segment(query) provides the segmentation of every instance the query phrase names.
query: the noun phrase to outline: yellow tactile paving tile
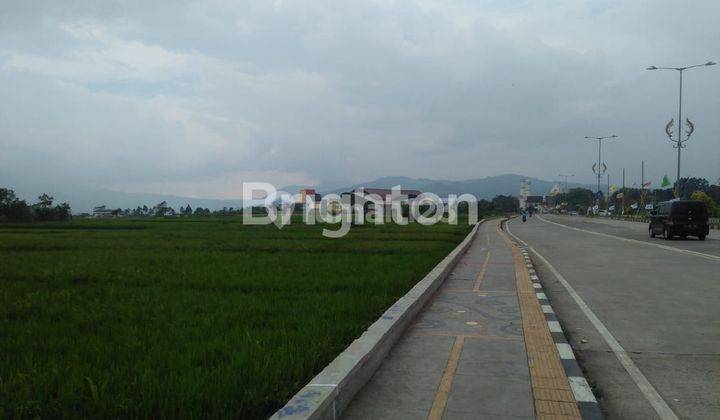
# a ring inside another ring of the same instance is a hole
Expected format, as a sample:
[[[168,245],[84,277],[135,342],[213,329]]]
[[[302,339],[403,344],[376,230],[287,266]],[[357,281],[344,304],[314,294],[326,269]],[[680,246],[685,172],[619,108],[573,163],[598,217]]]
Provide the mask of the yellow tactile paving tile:
[[[541,419],[581,419],[577,403],[570,388],[567,376],[563,367],[555,344],[549,329],[545,316],[542,311],[524,259],[519,249],[499,227],[498,234],[503,237],[508,246],[512,251],[516,277],[516,286],[522,319],[524,335],[537,417]]]
[[[573,415],[551,415],[545,414],[543,415],[539,415],[535,417],[539,420],[567,420],[576,419],[577,417]]]
[[[532,378],[532,384],[533,388],[544,389],[563,389],[570,390],[569,384],[567,380],[563,378],[560,379],[556,378],[542,378],[538,377],[536,378]]]
[[[574,396],[570,390],[542,388],[533,389],[534,396],[537,400],[558,401],[575,403]]]
[[[539,415],[551,415],[574,416],[578,416],[574,418],[581,419],[577,405],[577,404],[574,400],[571,402],[555,401],[539,400],[535,399],[536,413]],[[567,418],[573,418],[572,416]]]

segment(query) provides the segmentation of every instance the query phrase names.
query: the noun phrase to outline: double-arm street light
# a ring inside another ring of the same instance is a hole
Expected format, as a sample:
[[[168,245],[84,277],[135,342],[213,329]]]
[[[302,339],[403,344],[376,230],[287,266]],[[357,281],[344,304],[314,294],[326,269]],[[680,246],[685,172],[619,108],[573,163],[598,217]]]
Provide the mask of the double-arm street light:
[[[678,149],[677,156],[676,189],[675,194],[678,198],[680,194],[680,173],[681,151],[683,147],[682,130],[682,98],[683,76],[684,71],[692,68],[715,65],[715,62],[710,61],[706,63],[683,67],[662,67],[652,66],[647,68],[647,70],[675,70],[679,72],[679,101],[677,133],[674,147]]]
[[[602,141],[616,138],[619,136],[613,135],[609,135],[611,136],[595,137],[589,136],[585,136],[585,139],[594,140],[598,140],[598,157],[597,168],[594,169],[597,175],[597,192],[599,193],[601,190],[601,179],[602,175],[605,171],[603,168],[603,164],[601,158],[601,149]]]

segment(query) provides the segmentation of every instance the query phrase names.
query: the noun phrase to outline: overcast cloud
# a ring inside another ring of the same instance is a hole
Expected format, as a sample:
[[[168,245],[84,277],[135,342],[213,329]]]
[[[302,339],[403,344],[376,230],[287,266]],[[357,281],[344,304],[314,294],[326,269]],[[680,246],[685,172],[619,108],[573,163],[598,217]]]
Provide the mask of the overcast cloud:
[[[702,1],[444,1],[196,1],[3,0],[0,17],[0,184],[84,185],[126,191],[224,198],[239,197],[242,181],[270,181],[279,185],[362,181],[388,175],[450,179],[476,178],[505,173],[517,173],[553,180],[559,172],[576,173],[575,181],[592,183],[596,144],[582,139],[586,135],[617,134],[621,138],[605,147],[610,176],[618,183],[622,166],[627,168],[628,186],[639,180],[640,160],[645,159],[647,176],[656,182],[666,173],[674,178],[675,154],[662,129],[669,118],[677,118],[677,72],[644,70],[648,65],[673,66],[720,60],[720,1]],[[717,180],[720,172],[720,66],[690,70],[685,76],[683,113],[696,123],[696,130],[683,155],[684,174]]]

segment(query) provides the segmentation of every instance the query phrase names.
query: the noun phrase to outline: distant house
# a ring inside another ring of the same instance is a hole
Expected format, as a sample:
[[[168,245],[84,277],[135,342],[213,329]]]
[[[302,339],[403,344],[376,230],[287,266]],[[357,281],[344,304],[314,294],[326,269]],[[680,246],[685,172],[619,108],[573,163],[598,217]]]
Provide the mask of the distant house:
[[[358,188],[341,195],[343,198],[348,197],[350,205],[362,204],[364,212],[367,212],[375,207],[374,200],[378,200],[378,196],[383,202],[383,210],[386,216],[389,216],[391,211],[391,206],[389,202],[393,192],[391,189],[371,188]],[[401,189],[398,194],[404,198],[398,200],[403,204],[407,204],[411,202],[416,198],[422,194],[422,192],[418,190],[403,190]]]
[[[392,194],[392,189],[370,188],[359,188],[353,190],[352,193],[363,196],[369,195],[373,195],[380,196],[384,200],[388,200]],[[418,190],[402,190],[401,188],[400,193],[401,196],[407,196],[407,200],[412,200],[422,194],[422,192]]]
[[[100,206],[98,206],[93,208],[92,217],[97,218],[99,218],[114,217],[118,215],[119,209],[109,209],[104,205]]]
[[[311,188],[300,189],[300,197],[299,204],[299,208],[303,209],[308,199],[312,202],[312,208],[319,208],[322,197],[320,194],[316,193],[316,190]]]

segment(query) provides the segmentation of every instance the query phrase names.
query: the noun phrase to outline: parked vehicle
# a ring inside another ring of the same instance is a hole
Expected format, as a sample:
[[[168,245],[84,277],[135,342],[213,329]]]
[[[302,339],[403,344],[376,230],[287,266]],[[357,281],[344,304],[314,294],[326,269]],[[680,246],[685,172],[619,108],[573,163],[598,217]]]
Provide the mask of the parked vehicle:
[[[652,239],[657,235],[662,235],[667,240],[671,239],[675,236],[679,236],[682,238],[689,236],[697,236],[700,240],[704,240],[709,232],[708,215],[705,203],[701,201],[685,200],[674,200],[659,203],[655,209],[650,213],[649,234]]]

